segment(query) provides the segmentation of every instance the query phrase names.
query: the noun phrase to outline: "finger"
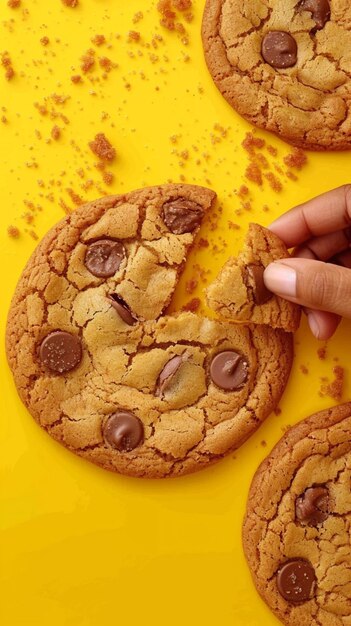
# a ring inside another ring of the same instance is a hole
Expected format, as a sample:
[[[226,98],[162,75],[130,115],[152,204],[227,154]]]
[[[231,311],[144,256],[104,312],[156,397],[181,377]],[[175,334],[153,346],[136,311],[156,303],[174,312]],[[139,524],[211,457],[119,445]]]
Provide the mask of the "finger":
[[[313,334],[317,339],[322,340],[326,340],[330,338],[335,332],[341,320],[341,317],[333,313],[326,312],[309,309],[305,309],[308,321],[309,326]]]
[[[348,228],[342,231],[338,231],[312,239],[311,239],[304,244],[295,249],[294,254],[295,257],[308,258],[325,261],[348,248],[350,244],[351,236],[351,228]]]
[[[269,290],[287,299],[312,309],[331,312],[351,319],[351,271],[343,267],[318,261],[300,258],[290,258],[272,263],[264,270],[264,281]]]
[[[335,231],[344,229],[351,224],[351,185],[346,185],[321,195],[307,202],[292,209],[273,222],[268,228],[282,239],[288,247],[296,246],[314,237],[318,237]]]

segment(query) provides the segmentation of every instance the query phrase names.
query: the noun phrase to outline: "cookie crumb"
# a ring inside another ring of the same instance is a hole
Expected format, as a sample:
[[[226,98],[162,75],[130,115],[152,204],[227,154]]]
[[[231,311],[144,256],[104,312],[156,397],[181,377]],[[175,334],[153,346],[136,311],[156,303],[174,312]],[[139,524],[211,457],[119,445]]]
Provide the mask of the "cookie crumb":
[[[281,192],[283,187],[281,181],[271,172],[269,172],[264,174],[265,177],[268,181],[271,187],[274,191],[278,193]]]
[[[286,166],[294,168],[300,170],[306,165],[307,161],[307,156],[303,150],[299,148],[294,148],[289,155],[285,156],[283,160]]]
[[[261,442],[260,442],[262,447],[266,447],[267,446],[267,442],[265,440],[261,440]]]
[[[91,41],[94,45],[99,46],[100,46],[106,43],[106,39],[104,35],[102,34],[96,34],[95,36],[91,38]]]
[[[81,69],[83,73],[87,73],[94,67],[95,63],[95,51],[92,49],[88,49],[87,52],[82,55],[81,60]]]
[[[45,36],[40,39],[40,43],[44,46],[47,46],[50,42],[49,38],[46,36]]]
[[[326,358],[327,350],[327,346],[323,346],[319,348],[318,347],[317,354],[319,359],[321,360],[325,360]]]
[[[89,142],[89,146],[93,153],[101,159],[105,161],[113,161],[116,155],[116,151],[115,149],[103,133],[98,133],[93,141]]]
[[[72,78],[71,79],[72,83],[77,84],[81,82],[82,80],[82,79],[81,75],[74,75],[70,77]]]
[[[198,285],[198,281],[195,279],[193,278],[186,282],[186,292],[190,294],[191,294],[194,292]]]
[[[7,230],[9,238],[10,237],[16,239],[18,239],[20,235],[20,232],[18,228],[14,226],[10,225]]]
[[[142,20],[144,16],[142,11],[139,11],[135,13],[133,17],[132,22],[135,24]]]
[[[130,30],[128,34],[128,41],[131,42],[139,42],[141,38],[141,36],[140,32],[132,30]]]
[[[307,375],[309,372],[308,368],[305,366],[307,365],[301,364],[299,369],[300,369],[301,372],[305,375]]]
[[[15,72],[13,68],[11,59],[9,53],[6,51],[2,53],[1,58],[1,63],[2,65],[5,69],[5,78],[9,81],[15,76]]]
[[[245,173],[245,177],[252,182],[253,182],[258,185],[261,186],[263,182],[261,169],[259,167],[256,163],[250,163],[247,167]]]
[[[199,308],[201,304],[201,302],[199,298],[193,298],[193,299],[183,306],[182,309],[184,311],[196,312]]]
[[[21,0],[8,0],[7,5],[11,8],[18,8],[21,4]]]
[[[55,141],[59,139],[61,135],[61,129],[56,125],[55,124],[51,131],[51,136]]]
[[[61,0],[64,5],[71,8],[75,8],[79,3],[79,0]]]
[[[242,198],[246,197],[249,193],[249,188],[245,185],[241,185],[237,193],[237,196],[241,198]]]
[[[333,367],[333,371],[335,378],[331,383],[328,383],[327,379],[323,377],[320,392],[320,396],[328,396],[335,400],[339,401],[342,398],[344,385],[345,373],[344,368],[338,365]]]
[[[242,147],[251,155],[255,153],[255,148],[262,149],[265,145],[265,140],[258,137],[254,137],[254,136],[251,132],[247,132],[245,137],[243,141],[242,142]]]

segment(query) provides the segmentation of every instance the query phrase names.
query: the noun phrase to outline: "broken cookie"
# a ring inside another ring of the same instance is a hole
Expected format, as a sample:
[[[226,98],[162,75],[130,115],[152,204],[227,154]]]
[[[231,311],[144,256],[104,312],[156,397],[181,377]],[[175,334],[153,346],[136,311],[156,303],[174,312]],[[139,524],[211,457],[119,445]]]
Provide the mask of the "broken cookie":
[[[268,229],[256,224],[250,224],[249,230],[243,250],[237,258],[230,258],[223,267],[215,281],[207,288],[207,297],[209,306],[223,318],[235,321],[248,321],[258,324],[266,324],[274,328],[281,328],[289,332],[293,332],[297,330],[300,321],[301,311],[299,306],[269,292],[264,283],[263,278],[264,269],[267,265],[276,260],[289,257],[289,253],[282,241]]]
[[[266,326],[242,325],[207,319],[190,312],[166,315],[165,311],[173,294],[189,251],[205,214],[213,205],[216,195],[206,188],[175,184],[147,188],[122,196],[107,197],[79,208],[50,231],[33,254],[18,284],[9,315],[7,329],[7,356],[21,398],[37,422],[53,437],[73,452],[107,469],[135,476],[156,477],[175,476],[205,467],[239,446],[253,433],[279,402],[288,379],[292,361],[292,335]],[[255,296],[260,300],[267,297],[261,284]],[[255,269],[251,276],[260,283]]]

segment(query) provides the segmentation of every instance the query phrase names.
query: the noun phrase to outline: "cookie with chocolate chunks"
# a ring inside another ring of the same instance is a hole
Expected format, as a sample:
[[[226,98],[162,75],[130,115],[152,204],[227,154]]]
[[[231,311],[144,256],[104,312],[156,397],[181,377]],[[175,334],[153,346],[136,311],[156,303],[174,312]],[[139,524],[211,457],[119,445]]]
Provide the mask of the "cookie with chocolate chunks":
[[[281,328],[289,332],[296,331],[299,325],[301,314],[300,307],[269,292],[264,283],[264,270],[267,265],[276,260],[289,257],[289,252],[281,240],[269,230],[257,224],[251,224],[242,251],[237,258],[231,257],[226,263],[215,280],[207,290],[208,305],[224,319],[230,319],[236,321],[248,321],[258,324],[266,324],[274,328]]]
[[[54,228],[40,244],[29,262],[19,283],[12,303],[7,326],[7,355],[20,396],[37,422],[53,437],[75,453],[107,469],[135,476],[160,477],[178,475],[199,469],[223,457],[250,436],[278,403],[288,379],[292,360],[292,339],[290,334],[264,326],[245,326],[207,319],[190,312],[169,315],[165,313],[204,215],[211,209],[215,200],[215,193],[202,187],[175,184],[143,189],[123,196],[107,197],[79,208]]]
[[[351,552],[350,526],[351,516],[351,402],[319,412],[299,423],[287,432],[258,469],[251,485],[243,529],[243,541],[245,554],[257,589],[263,599],[285,626],[296,626],[317,624],[321,626],[344,626],[350,622],[350,586]]]
[[[254,125],[271,131],[295,146],[315,150],[342,150],[351,148],[351,3],[344,0],[288,0],[281,2],[274,0],[206,0],[203,20],[202,33],[205,56],[208,67],[216,86],[233,108]]]

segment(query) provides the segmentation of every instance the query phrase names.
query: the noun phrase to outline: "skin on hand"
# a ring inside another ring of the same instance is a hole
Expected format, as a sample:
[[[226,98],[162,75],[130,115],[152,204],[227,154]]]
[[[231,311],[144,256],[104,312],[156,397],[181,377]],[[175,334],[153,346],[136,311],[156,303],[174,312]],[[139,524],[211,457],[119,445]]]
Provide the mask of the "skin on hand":
[[[305,309],[312,332],[319,339],[328,339],[335,331],[342,316],[351,318],[351,185],[345,185],[315,198],[290,210],[271,224],[268,228],[283,240],[288,248],[295,247],[294,257],[274,262],[267,267],[264,274],[265,284],[271,291],[291,301],[301,304]]]

